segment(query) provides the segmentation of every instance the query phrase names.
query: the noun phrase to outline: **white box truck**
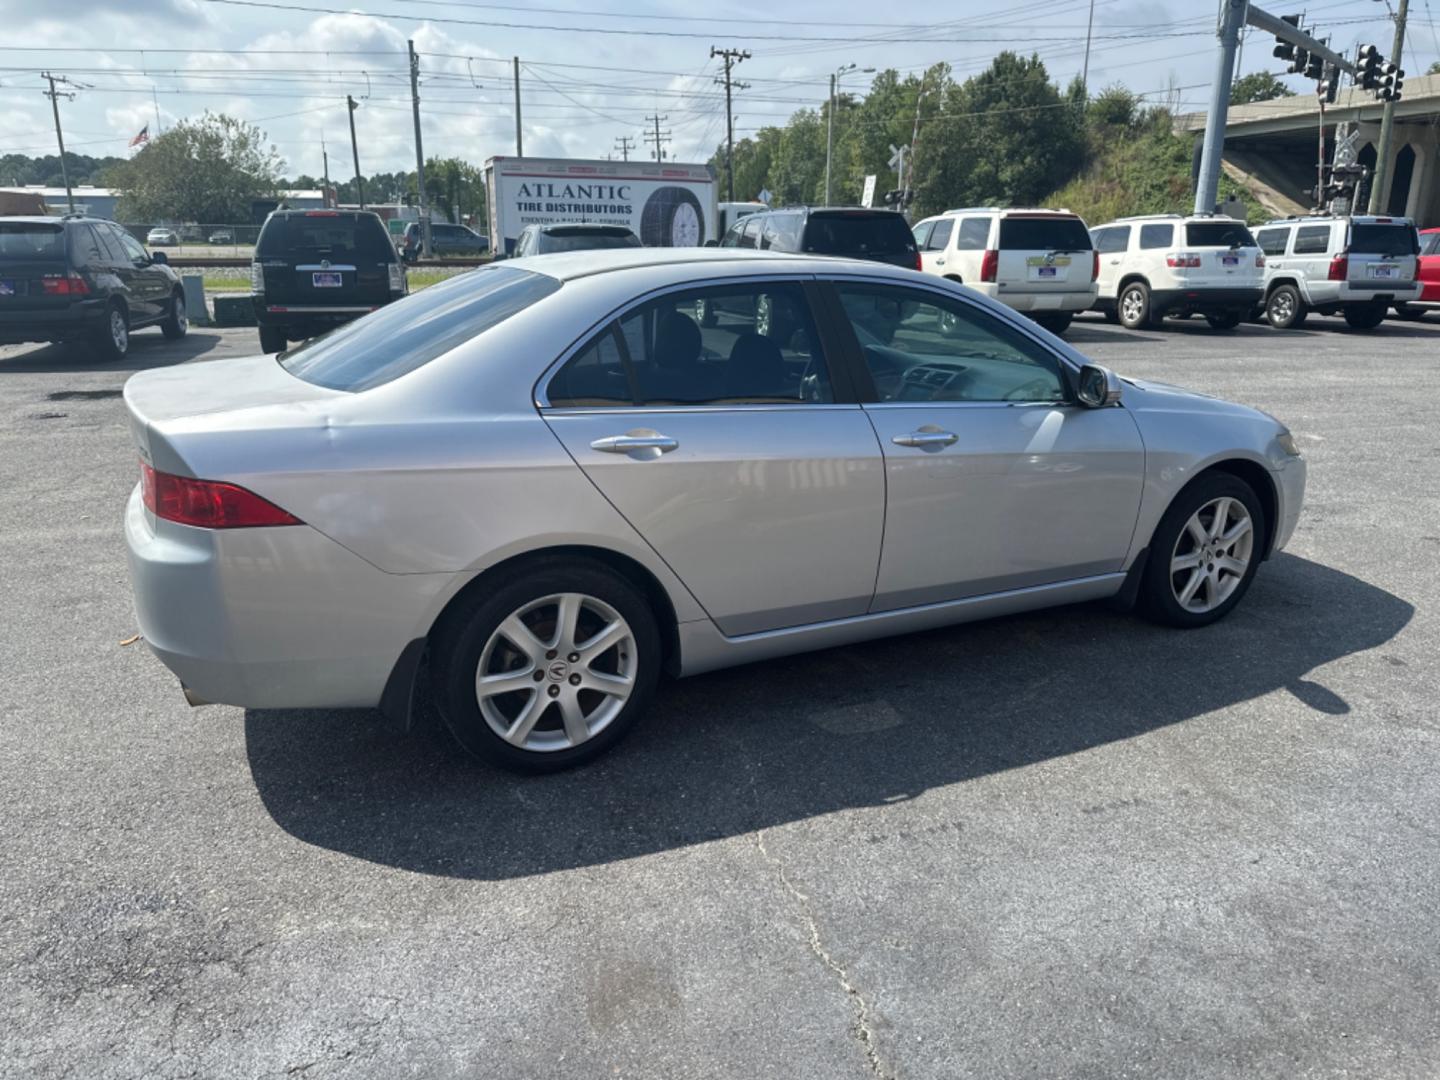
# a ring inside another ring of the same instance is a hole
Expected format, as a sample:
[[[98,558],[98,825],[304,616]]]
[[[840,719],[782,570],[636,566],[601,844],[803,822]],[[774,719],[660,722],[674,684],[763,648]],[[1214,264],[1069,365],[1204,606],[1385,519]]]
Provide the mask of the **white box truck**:
[[[718,237],[715,171],[707,164],[697,164],[539,158],[493,157],[486,161],[484,169],[492,250],[509,254],[525,225],[587,222],[629,226],[646,246],[699,246]]]

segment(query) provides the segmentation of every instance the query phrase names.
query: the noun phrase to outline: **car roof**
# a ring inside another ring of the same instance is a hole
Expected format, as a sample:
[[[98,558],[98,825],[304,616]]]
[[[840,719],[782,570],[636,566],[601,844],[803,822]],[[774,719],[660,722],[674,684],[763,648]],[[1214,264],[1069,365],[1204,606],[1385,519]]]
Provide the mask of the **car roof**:
[[[758,263],[779,273],[785,263],[784,272],[805,273],[846,272],[882,273],[903,280],[915,280],[916,271],[906,268],[898,268],[875,262],[836,257],[748,249],[687,247],[683,248],[642,247],[564,252],[507,260],[499,265],[512,266],[565,281],[598,275],[667,266],[690,266],[734,269],[744,263]]]
[[[631,230],[627,226],[592,222],[554,222],[538,225],[539,231],[548,232],[555,229],[578,230],[582,232],[592,232],[598,234],[630,234]]]
[[[1080,217],[1075,212],[1067,208],[1035,207],[967,207],[944,210],[939,216],[995,214],[1004,215],[1014,214],[1019,215],[1047,215],[1071,217]]]
[[[63,225],[66,221],[97,220],[89,218],[48,216],[44,215],[13,215],[9,216],[0,216],[0,223],[42,224]]]

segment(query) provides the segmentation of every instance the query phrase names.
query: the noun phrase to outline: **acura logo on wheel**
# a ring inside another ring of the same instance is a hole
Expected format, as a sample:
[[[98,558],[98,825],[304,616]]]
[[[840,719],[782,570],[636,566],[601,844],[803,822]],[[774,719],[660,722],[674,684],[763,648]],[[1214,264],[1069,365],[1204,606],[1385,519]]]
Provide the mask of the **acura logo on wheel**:
[[[557,682],[564,681],[568,672],[568,665],[562,661],[555,661],[549,667],[548,672],[551,679]]]

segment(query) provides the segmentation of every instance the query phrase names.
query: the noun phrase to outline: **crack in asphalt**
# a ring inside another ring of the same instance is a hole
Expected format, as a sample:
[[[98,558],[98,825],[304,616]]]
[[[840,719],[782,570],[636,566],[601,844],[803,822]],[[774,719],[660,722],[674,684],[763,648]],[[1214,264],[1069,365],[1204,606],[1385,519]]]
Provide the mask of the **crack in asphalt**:
[[[765,829],[758,829],[755,834],[757,848],[764,859],[773,866],[784,889],[795,901],[805,924],[811,951],[835,977],[850,1002],[855,1018],[851,1030],[864,1053],[870,1072],[881,1080],[894,1080],[894,1073],[885,1068],[878,1054],[875,1034],[871,1026],[871,1009],[864,996],[850,978],[844,966],[835,959],[825,947],[821,937],[819,924],[809,896],[795,884],[780,859],[771,854],[765,843]]]

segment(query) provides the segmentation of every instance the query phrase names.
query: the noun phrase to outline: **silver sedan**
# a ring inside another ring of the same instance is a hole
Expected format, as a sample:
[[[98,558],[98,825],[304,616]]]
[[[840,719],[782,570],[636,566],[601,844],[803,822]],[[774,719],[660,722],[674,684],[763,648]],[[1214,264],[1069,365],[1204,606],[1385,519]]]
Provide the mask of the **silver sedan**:
[[[179,678],[191,700],[254,707],[377,707],[407,722],[422,678],[461,745],[504,767],[550,770],[587,760],[615,745],[642,715],[663,672],[680,677],[755,660],[1048,606],[1109,598],[1172,627],[1203,627],[1241,601],[1261,562],[1289,540],[1302,504],[1306,468],[1286,427],[1257,410],[1159,385],[1121,379],[1010,310],[946,280],[871,263],[733,250],[634,249],[511,260],[454,278],[282,354],[138,373],[124,390],[142,470],[125,517],[139,625],[153,651]]]

